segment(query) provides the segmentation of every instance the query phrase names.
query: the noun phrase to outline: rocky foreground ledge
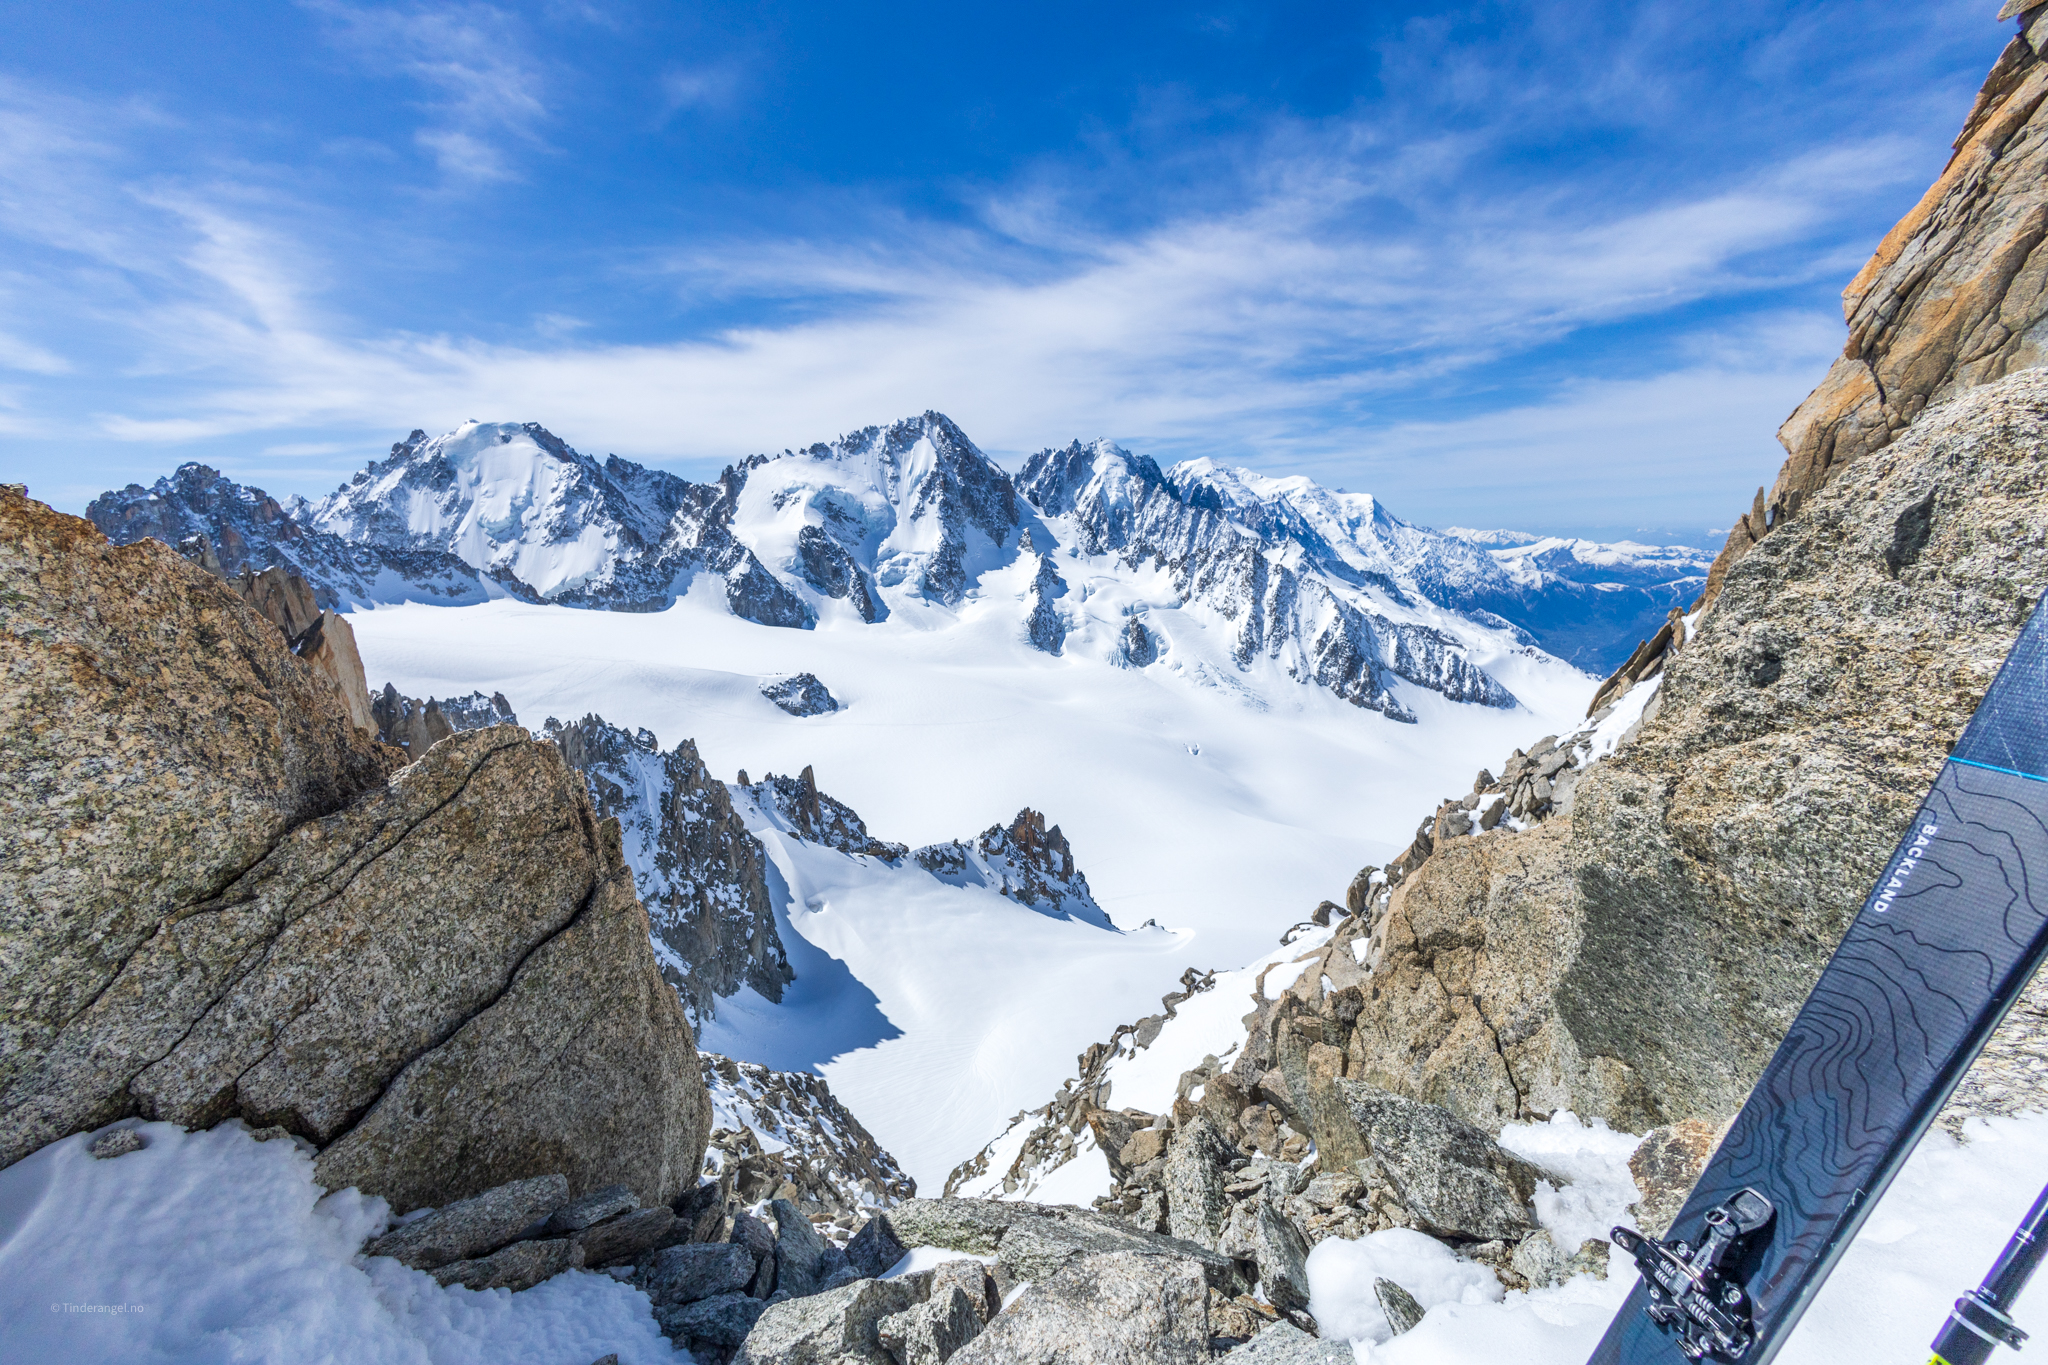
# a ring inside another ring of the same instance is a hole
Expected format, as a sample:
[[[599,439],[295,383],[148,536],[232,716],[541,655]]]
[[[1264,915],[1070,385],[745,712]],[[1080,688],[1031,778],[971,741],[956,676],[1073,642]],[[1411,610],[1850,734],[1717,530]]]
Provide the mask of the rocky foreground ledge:
[[[657,971],[615,823],[601,822],[557,749],[510,725],[455,734],[412,762],[353,718],[344,692],[289,648],[285,632],[231,585],[153,539],[114,547],[89,522],[57,513],[12,486],[0,490],[0,727],[6,738],[5,820],[0,822],[0,1166],[61,1137],[136,1115],[203,1128],[229,1119],[285,1130],[319,1148],[318,1178],[330,1188],[355,1185],[402,1210],[451,1202],[518,1178],[561,1173],[575,1194],[621,1182],[649,1200],[669,1200],[695,1185],[709,1126],[709,1105],[682,1005]]]

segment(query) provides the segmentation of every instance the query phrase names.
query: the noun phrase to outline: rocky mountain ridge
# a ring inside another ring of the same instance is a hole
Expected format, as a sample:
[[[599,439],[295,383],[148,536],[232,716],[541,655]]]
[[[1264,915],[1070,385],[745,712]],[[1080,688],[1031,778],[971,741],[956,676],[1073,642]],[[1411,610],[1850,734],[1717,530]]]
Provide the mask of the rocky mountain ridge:
[[[612,457],[599,463],[535,424],[469,424],[436,438],[416,433],[320,502],[284,504],[192,464],[147,490],[136,485],[94,500],[88,515],[122,544],[143,536],[212,546],[227,573],[271,563],[304,577],[330,610],[404,601],[466,604],[501,597],[607,610],[660,611],[694,590],[721,594],[725,610],[763,625],[809,629],[824,621],[875,625],[901,609],[958,613],[991,572],[1026,567],[1017,630],[1031,648],[1059,655],[1081,621],[1066,581],[1074,553],[1111,555],[1110,572],[1131,573],[1144,563],[1171,563],[1180,603],[1220,622],[1236,669],[1271,659],[1289,676],[1400,720],[1410,718],[1394,679],[1474,704],[1512,706],[1514,696],[1473,657],[1535,646],[1518,613],[1577,657],[1598,657],[1605,644],[1575,637],[1565,619],[1644,610],[1644,593],[1671,591],[1556,549],[1575,572],[1509,571],[1461,539],[1405,526],[1366,499],[1196,461],[1168,475],[1103,441],[1087,449],[1152,487],[1137,541],[1104,535],[1118,514],[1087,499],[1118,496],[1101,480],[1078,502],[1044,477],[1045,451],[1013,479],[940,413],[932,413],[797,450],[749,457],[703,485]],[[1148,668],[1172,648],[1169,636],[1137,606],[1105,658],[1121,667]]]
[[[727,786],[710,775],[692,740],[685,739],[664,754],[655,735],[644,729],[630,734],[593,714],[571,724],[549,718],[542,730],[571,767],[582,773],[599,815],[619,820],[622,850],[648,914],[654,952],[663,977],[678,991],[694,1024],[713,1016],[717,999],[746,986],[773,1003],[794,978],[769,899],[765,851],[736,811]]]

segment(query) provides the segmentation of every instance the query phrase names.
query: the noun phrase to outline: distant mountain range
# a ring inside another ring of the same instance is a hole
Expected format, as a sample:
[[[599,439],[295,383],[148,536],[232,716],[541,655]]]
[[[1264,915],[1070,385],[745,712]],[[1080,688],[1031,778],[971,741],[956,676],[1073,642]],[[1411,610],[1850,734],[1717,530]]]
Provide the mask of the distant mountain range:
[[[1410,719],[1400,682],[1480,705],[1513,705],[1513,696],[1479,660],[1534,645],[1586,671],[1606,672],[1700,588],[1710,556],[1688,548],[1541,539],[1511,532],[1435,531],[1401,522],[1373,498],[1197,460],[1166,468],[1105,440],[1038,452],[1014,477],[986,457],[945,415],[929,413],[797,450],[746,458],[704,484],[612,456],[599,463],[534,423],[470,423],[436,438],[418,431],[320,501],[277,500],[194,462],[146,489],[136,484],[94,500],[87,515],[117,543],[151,535],[196,551],[199,536],[227,573],[280,565],[307,578],[323,605],[342,610],[404,601],[462,605],[503,597],[591,609],[659,612],[688,592],[718,592],[734,615],[768,626],[802,629],[878,623],[897,610],[959,612],[993,571],[1019,569],[1020,627],[1038,649],[1059,654],[1076,624],[1073,580],[1119,579],[1133,592],[1110,662],[1146,668],[1172,648],[1134,584],[1163,582],[1177,605],[1228,635],[1228,655],[1240,670],[1265,657],[1290,675],[1396,719]]]

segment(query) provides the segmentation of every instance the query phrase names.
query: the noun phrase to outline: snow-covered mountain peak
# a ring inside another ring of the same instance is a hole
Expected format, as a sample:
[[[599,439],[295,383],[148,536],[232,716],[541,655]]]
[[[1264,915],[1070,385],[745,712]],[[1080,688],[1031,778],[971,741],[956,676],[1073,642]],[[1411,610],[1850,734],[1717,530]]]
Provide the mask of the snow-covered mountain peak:
[[[801,581],[823,599],[845,600],[869,623],[886,614],[876,588],[898,588],[949,607],[959,605],[982,573],[1010,560],[1020,520],[1014,484],[948,417],[931,412],[885,426],[866,427],[829,443],[747,459],[732,530],[767,563]]]
[[[314,527],[350,540],[448,551],[482,571],[511,574],[545,598],[557,597],[605,577],[623,557],[638,557],[662,537],[688,486],[683,480],[613,458],[608,468],[577,452],[538,424],[470,422],[431,440],[418,431],[309,510]]]

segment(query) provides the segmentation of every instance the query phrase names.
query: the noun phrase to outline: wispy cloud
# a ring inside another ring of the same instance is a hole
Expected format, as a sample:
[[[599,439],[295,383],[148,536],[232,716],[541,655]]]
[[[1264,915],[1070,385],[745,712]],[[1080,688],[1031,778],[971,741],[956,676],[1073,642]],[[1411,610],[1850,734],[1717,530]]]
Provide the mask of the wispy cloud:
[[[730,105],[740,92],[742,84],[742,70],[730,63],[688,67],[673,67],[662,73],[661,84],[666,113],[672,114],[689,109],[716,109]]]
[[[549,113],[543,98],[546,82],[540,61],[532,55],[524,23],[517,15],[489,4],[471,3],[394,8],[351,5],[339,0],[300,0],[303,7],[322,17],[335,44],[372,70],[404,76],[422,87],[426,95],[415,102],[428,119],[413,137],[450,180],[467,184],[518,179],[513,146],[543,146],[539,130]]]
[[[1435,70],[1401,65],[1431,48],[1424,35],[1388,57],[1389,88],[1431,81],[1430,104],[1287,121],[1192,152],[1184,195],[1160,189],[1137,214],[1101,212],[1120,167],[1031,166],[1004,184],[960,188],[961,215],[929,218],[855,193],[808,201],[794,226],[622,252],[490,332],[454,311],[376,309],[341,265],[367,238],[339,244],[316,204],[294,205],[264,177],[221,168],[159,170],[133,149],[153,112],[0,85],[0,234],[33,256],[0,283],[0,429],[165,445],[234,440],[282,461],[344,455],[354,432],[372,449],[412,426],[448,427],[470,417],[540,419],[580,447],[649,459],[717,461],[939,406],[1001,458],[1074,437],[1112,435],[1164,455],[1213,454],[1382,492],[1397,512],[1430,522],[1484,517],[1440,499],[1486,497],[1546,511],[1546,525],[1660,519],[1681,485],[1705,507],[1774,464],[1770,433],[1841,342],[1832,318],[1776,313],[1787,287],[1846,278],[1867,251],[1868,205],[1924,184],[1924,148],[1885,126],[1855,124],[1711,165],[1621,174],[1595,163],[1505,167],[1519,125],[1546,117],[1611,121],[1684,100],[1653,60],[1676,10],[1652,4],[1573,82],[1571,25],[1536,34],[1555,67],[1495,47],[1459,50]],[[307,0],[336,42],[365,65],[403,77],[418,95],[417,144],[454,187],[514,179],[551,128],[557,81],[518,16],[482,3],[403,8]],[[664,73],[670,112],[736,99],[741,68],[713,63]],[[605,292],[666,295],[675,310],[629,345],[605,318]],[[1567,363],[1530,360],[1564,342],[1634,329],[1642,343],[1590,342]],[[63,388],[87,364],[103,382]]]

